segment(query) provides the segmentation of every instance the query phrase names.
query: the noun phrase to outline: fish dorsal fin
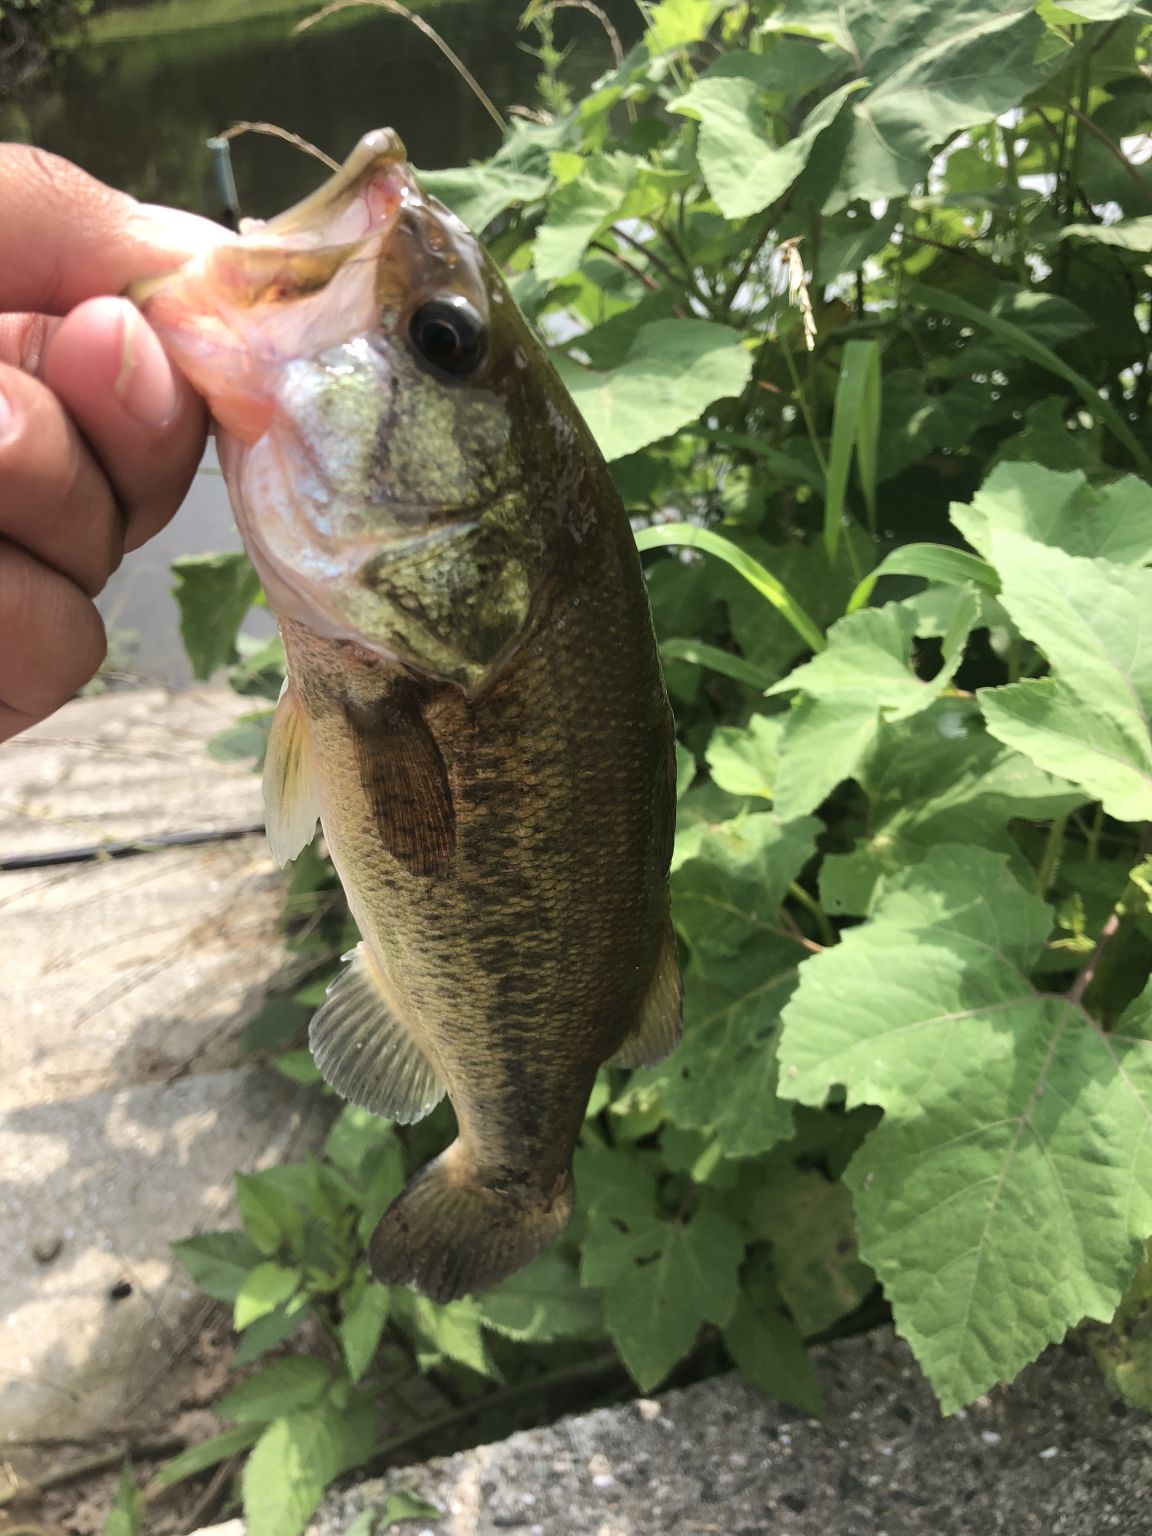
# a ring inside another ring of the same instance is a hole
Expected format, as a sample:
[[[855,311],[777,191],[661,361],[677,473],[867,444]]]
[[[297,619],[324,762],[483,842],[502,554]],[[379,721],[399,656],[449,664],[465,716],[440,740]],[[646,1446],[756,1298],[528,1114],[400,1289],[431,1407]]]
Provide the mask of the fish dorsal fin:
[[[672,924],[667,921],[660,953],[638,1023],[625,1039],[619,1049],[610,1059],[610,1064],[623,1067],[638,1067],[651,1065],[665,1058],[674,1048],[680,1038],[682,1011],[682,987],[675,935]]]
[[[327,1082],[345,1099],[393,1121],[410,1124],[423,1118],[442,1099],[445,1089],[426,1054],[394,1012],[387,995],[384,979],[363,942],[347,958],[349,962],[328,988],[326,1000],[311,1021],[309,1037],[315,1064]]]
[[[381,843],[412,875],[433,875],[442,869],[455,847],[455,812],[447,770],[437,742],[422,712],[420,692],[406,681],[398,684],[387,697],[370,708],[349,708],[349,721],[354,729],[359,776],[370,807]]]
[[[274,857],[283,866],[296,857],[313,839],[318,818],[318,809],[313,780],[311,748],[306,717],[295,690],[286,678],[274,715],[268,741],[263,774],[263,792],[268,840]]]

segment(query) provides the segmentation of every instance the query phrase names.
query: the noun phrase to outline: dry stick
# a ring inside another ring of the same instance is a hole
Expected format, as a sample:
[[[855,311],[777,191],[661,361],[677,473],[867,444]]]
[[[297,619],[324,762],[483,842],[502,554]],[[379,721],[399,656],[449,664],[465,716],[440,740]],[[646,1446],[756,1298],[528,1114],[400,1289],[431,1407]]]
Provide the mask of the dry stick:
[[[481,86],[443,37],[428,23],[395,0],[332,0],[334,1],[300,23],[293,30],[292,35],[297,35],[337,12],[366,5],[382,9],[407,20],[434,43],[466,82],[503,134],[507,128],[505,120]]]
[[[1076,978],[1069,994],[1069,1001],[1073,1006],[1080,1007],[1085,994],[1095,977],[1097,968],[1105,952],[1117,934],[1121,921],[1121,914],[1115,909],[1110,915],[1101,930],[1096,946]]]
[[[242,121],[233,124],[217,137],[226,141],[245,133],[251,132],[279,138],[322,162],[336,173],[341,169],[340,164],[301,136],[268,122],[256,121]]]
[[[590,0],[552,0],[551,9],[571,8],[583,10],[594,16],[601,24],[609,39],[615,63],[618,68],[624,63],[624,53],[618,32],[605,12]]]
[[[638,267],[626,257],[602,241],[594,240],[590,242],[590,247],[610,257],[634,276],[651,291],[657,293],[661,292],[659,286],[651,276]],[[676,310],[677,314],[683,319],[682,311]]]
[[[1069,99],[1061,95],[1060,99],[1066,109],[1082,127],[1086,128],[1113,156],[1139,189],[1146,202],[1152,205],[1152,184],[1128,159],[1119,145],[1089,117],[1085,114]]]
[[[183,1437],[172,1436],[150,1443],[121,1444],[117,1449],[84,1459],[50,1473],[35,1481],[22,1483],[0,1494],[0,1508],[12,1503],[39,1496],[53,1489],[78,1480],[90,1474],[107,1470],[124,1462],[127,1458],[144,1459],[159,1459],[178,1453],[187,1448],[187,1441]]]

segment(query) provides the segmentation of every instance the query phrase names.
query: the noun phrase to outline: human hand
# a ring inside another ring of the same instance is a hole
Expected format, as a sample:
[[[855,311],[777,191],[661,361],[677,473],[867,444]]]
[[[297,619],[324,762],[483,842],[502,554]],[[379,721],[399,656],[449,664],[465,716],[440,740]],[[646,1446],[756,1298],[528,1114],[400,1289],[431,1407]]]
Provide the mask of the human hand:
[[[205,446],[206,418],[203,404],[168,361],[154,333],[126,299],[115,297],[133,280],[173,269],[206,244],[230,238],[227,231],[195,216],[144,205],[105,186],[65,160],[25,146],[0,144],[0,742],[50,714],[96,672],[107,650],[103,623],[92,601],[124,556],[162,528],[182,502]]]

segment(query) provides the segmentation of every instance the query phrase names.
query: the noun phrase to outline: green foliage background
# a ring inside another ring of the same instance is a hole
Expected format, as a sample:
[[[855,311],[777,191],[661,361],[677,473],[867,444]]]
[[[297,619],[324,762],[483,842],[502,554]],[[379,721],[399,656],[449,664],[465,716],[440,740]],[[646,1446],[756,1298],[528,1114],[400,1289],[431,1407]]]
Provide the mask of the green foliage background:
[[[545,113],[515,120],[490,162],[425,178],[487,241],[597,436],[637,528],[680,735],[680,823],[672,886],[686,982],[686,1038],[661,1067],[601,1074],[577,1156],[578,1215],[562,1245],[492,1294],[440,1308],[368,1281],[362,1243],[406,1175],[451,1133],[443,1117],[404,1131],[344,1108],[319,1159],[238,1180],[243,1232],[198,1236],[179,1249],[197,1284],[234,1307],[243,1364],[263,1360],[311,1320],[312,1354],[275,1354],[219,1405],[227,1430],[166,1469],[164,1483],[252,1446],[242,1483],[251,1536],[294,1536],[332,1477],[397,1450],[380,1436],[381,1409],[420,1372],[444,1389],[434,1430],[562,1383],[611,1381],[619,1359],[641,1389],[732,1361],[766,1391],[816,1411],[821,1399],[806,1344],[892,1313],[948,1411],[970,1401],[1087,1318],[1113,1379],[1137,1401],[1149,1402],[1142,1253],[1152,1229],[1152,738],[1152,517],[1149,348],[1152,239],[1148,6],[1135,0],[847,0],[841,4],[668,0],[645,9],[646,35],[582,100],[569,99],[545,4],[533,2]],[[228,559],[181,570],[188,648],[206,670],[228,657],[251,587]],[[313,855],[297,868],[289,904],[302,956],[320,961],[349,938],[324,865]],[[253,1021],[253,1049],[297,1045],[320,982]],[[275,696],[277,650],[245,645],[234,675],[242,691]],[[259,748],[264,708],[215,747],[238,756]],[[307,1078],[307,1055],[295,1048],[279,1064]]]

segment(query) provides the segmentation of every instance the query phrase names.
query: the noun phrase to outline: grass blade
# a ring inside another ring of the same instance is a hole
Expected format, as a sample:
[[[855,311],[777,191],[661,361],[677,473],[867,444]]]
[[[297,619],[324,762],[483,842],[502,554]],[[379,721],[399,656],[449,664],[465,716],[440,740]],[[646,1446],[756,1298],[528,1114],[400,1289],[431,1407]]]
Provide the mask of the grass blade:
[[[762,692],[776,680],[770,673],[741,657],[713,645],[682,638],[673,638],[661,643],[659,648],[662,661],[681,661],[707,668],[750,686]]]
[[[870,573],[856,585],[845,612],[854,613],[866,605],[878,580],[883,576],[906,575],[922,577],[930,581],[961,585],[970,582],[992,594],[1000,590],[999,579],[993,567],[982,559],[966,551],[931,543],[905,545],[893,551]]]
[[[912,284],[909,290],[911,300],[920,306],[985,329],[1023,356],[1061,378],[1075,390],[1089,411],[1126,449],[1144,474],[1152,473],[1152,461],[1114,407],[1102,398],[1092,384],[1050,349],[1014,323],[988,313],[958,297],[925,284]]]
[[[733,568],[772,604],[812,650],[818,652],[825,648],[826,642],[819,628],[804,611],[779,580],[757,561],[729,540],[712,531],[689,524],[680,523],[655,526],[641,530],[636,536],[637,547],[642,551],[666,547],[694,548],[713,554]]]
[[[871,532],[876,533],[876,462],[880,415],[881,382],[878,343],[870,340],[848,341],[844,349],[834,408],[825,499],[824,542],[829,561],[834,561],[838,544],[852,456],[855,449]]]

